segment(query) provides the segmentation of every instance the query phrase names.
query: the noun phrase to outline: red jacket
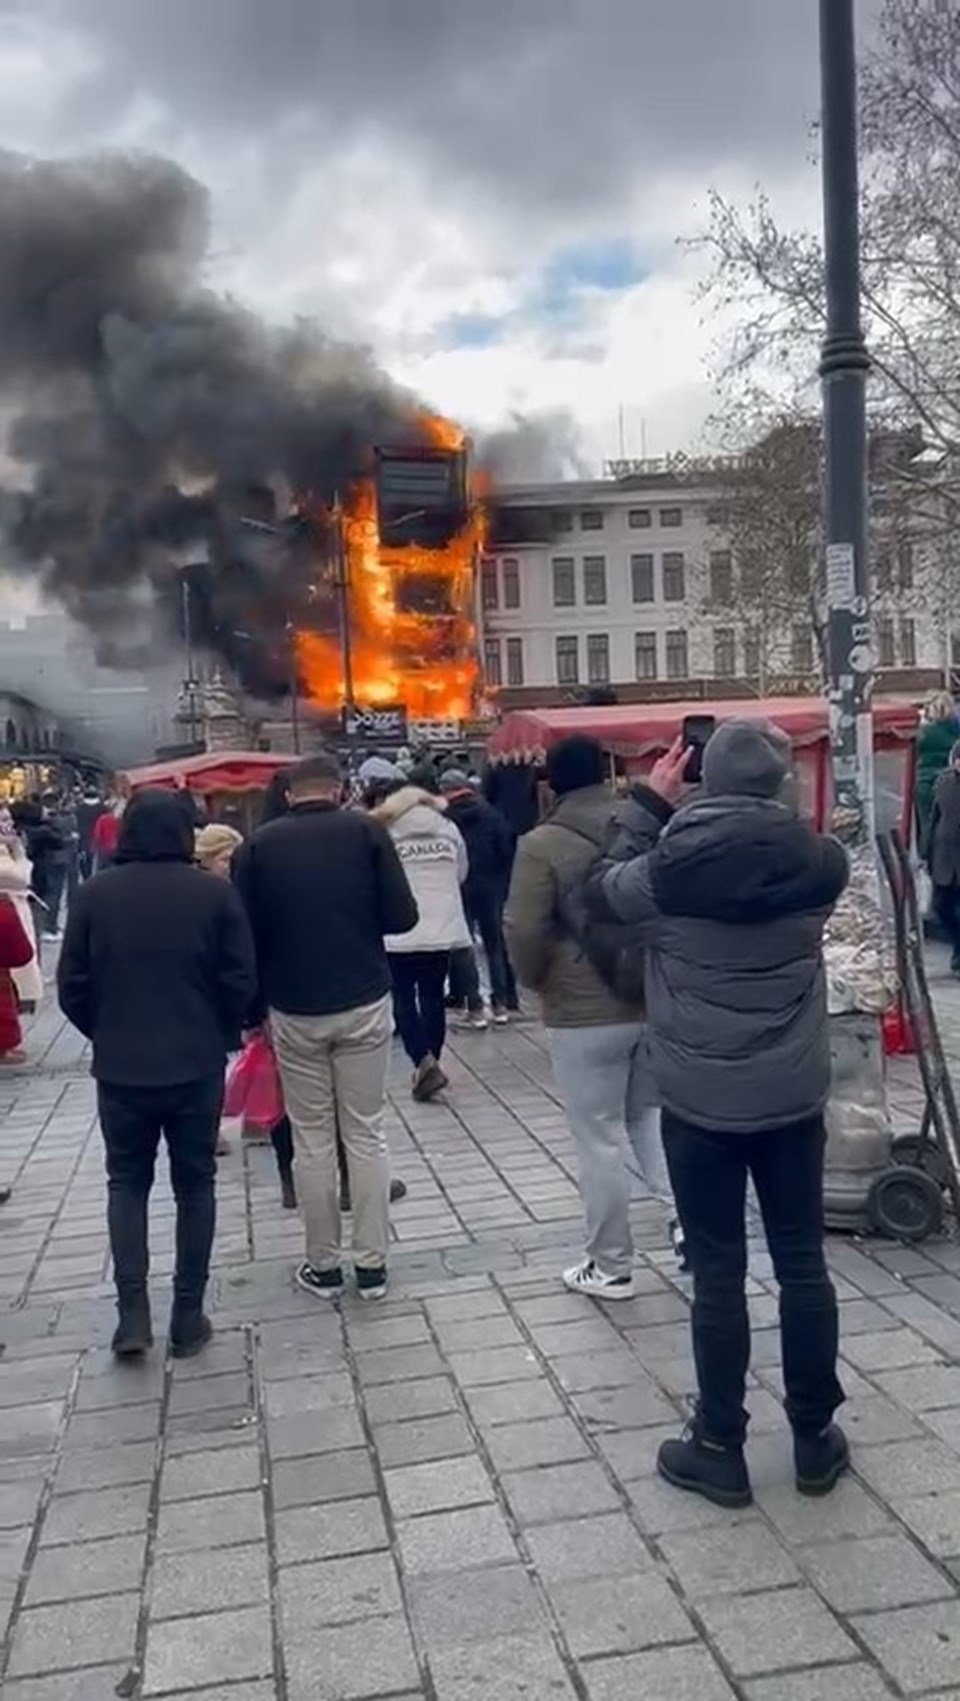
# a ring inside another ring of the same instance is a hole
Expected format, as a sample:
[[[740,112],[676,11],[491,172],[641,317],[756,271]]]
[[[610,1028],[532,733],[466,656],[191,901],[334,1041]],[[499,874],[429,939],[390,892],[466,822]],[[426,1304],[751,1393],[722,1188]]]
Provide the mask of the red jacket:
[[[10,899],[0,895],[0,1055],[20,1046],[22,1036],[16,994],[9,970],[26,966],[33,958],[33,946]]]

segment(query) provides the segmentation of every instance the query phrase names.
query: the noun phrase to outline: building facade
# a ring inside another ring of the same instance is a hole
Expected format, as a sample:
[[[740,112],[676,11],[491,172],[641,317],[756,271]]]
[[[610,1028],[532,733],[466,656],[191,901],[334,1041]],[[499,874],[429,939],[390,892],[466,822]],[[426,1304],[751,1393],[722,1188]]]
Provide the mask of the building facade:
[[[761,695],[819,689],[821,627],[810,590],[779,591],[777,576],[762,577],[748,589],[744,561],[738,560],[730,520],[729,462],[675,458],[619,465],[603,480],[510,488],[499,492],[478,583],[478,633],[484,678],[502,708],[567,701],[588,689],[613,688],[622,701],[664,697]],[[957,635],[945,630],[943,603],[924,582],[924,551],[899,536],[877,543],[873,619],[880,689],[920,690],[937,684],[960,654]]]

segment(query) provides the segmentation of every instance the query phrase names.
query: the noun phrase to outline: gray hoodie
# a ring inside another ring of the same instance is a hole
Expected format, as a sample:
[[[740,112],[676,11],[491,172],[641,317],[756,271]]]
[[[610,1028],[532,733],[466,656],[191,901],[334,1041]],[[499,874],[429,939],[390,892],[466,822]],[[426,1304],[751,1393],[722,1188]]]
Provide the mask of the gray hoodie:
[[[789,749],[781,734],[761,723],[734,720],[719,728],[705,750],[703,789],[674,814],[647,788],[637,788],[610,848],[610,858],[588,883],[588,900],[598,916],[614,916],[638,929],[646,943],[646,997],[653,1069],[663,1106],[691,1123],[722,1132],[752,1132],[807,1119],[822,1109],[830,1088],[830,1059],[822,937],[824,923],[847,881],[847,857],[835,840],[819,836],[780,799],[789,775]]]

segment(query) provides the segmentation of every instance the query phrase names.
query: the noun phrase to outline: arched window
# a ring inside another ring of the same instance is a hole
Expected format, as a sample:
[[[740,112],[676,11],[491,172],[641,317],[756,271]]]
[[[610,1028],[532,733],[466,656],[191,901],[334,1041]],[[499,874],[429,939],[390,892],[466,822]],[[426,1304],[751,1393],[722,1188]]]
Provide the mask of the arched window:
[[[12,719],[8,718],[6,721],[5,732],[5,744],[8,749],[16,749],[18,742],[18,738],[16,725]]]

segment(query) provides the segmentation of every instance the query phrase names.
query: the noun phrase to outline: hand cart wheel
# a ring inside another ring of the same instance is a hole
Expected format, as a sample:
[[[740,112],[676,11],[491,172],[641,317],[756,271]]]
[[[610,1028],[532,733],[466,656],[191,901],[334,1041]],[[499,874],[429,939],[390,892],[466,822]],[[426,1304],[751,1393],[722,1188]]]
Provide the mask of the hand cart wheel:
[[[866,1207],[870,1225],[881,1235],[907,1242],[919,1242],[941,1230],[944,1216],[944,1201],[942,1189],[938,1182],[924,1170],[901,1165],[883,1172],[873,1184],[868,1195]]]
[[[908,1134],[897,1136],[892,1143],[891,1156],[893,1163],[898,1166],[906,1166],[922,1170],[928,1175],[944,1190],[949,1184],[949,1166],[946,1158],[930,1136],[921,1132],[917,1134]]]

